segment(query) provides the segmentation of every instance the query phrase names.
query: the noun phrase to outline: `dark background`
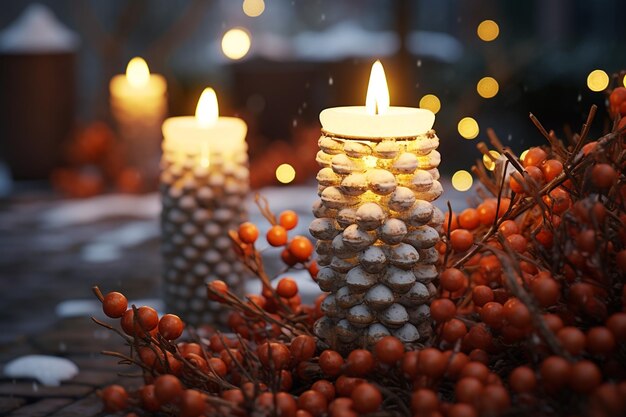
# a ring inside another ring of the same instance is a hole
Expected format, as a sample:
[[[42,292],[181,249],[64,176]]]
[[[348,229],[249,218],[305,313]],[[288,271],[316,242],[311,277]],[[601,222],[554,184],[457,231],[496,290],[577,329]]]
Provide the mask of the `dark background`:
[[[518,152],[543,141],[527,117],[531,110],[546,126],[561,135],[565,123],[578,130],[591,103],[603,104],[604,94],[591,92],[586,86],[586,75],[598,67],[610,74],[624,67],[626,30],[622,17],[625,5],[619,0],[578,1],[398,0],[267,0],[265,12],[255,19],[244,15],[240,0],[52,0],[40,2],[49,6],[62,22],[79,34],[81,41],[76,67],[77,123],[108,118],[108,82],[112,75],[122,72],[131,56],[145,56],[152,70],[167,76],[171,115],[192,114],[200,90],[207,84],[217,87],[223,114],[238,114],[250,123],[251,155],[273,141],[298,141],[299,126],[317,127],[319,110],[336,105],[362,105],[371,61],[381,58],[386,68],[393,104],[417,106],[420,98],[428,93],[437,95],[443,103],[434,126],[442,140],[443,170],[449,172],[468,167],[477,141],[462,140],[455,127],[462,117],[473,116],[482,128],[478,140],[484,140],[486,127],[493,127],[503,141]],[[222,33],[234,26],[243,26],[251,33],[252,49],[242,61],[227,61],[218,49]],[[346,33],[357,32],[353,37],[330,36],[326,47],[293,46],[306,33],[332,30],[340,25]],[[31,1],[2,1],[0,29],[14,20]],[[478,96],[475,82],[488,75],[499,81],[500,93],[489,101]],[[482,42],[476,35],[476,26],[487,18],[499,23],[500,35],[494,42]],[[358,33],[384,34],[394,47],[384,48],[369,42]],[[600,117],[593,127],[598,131],[604,128]],[[346,42],[348,47],[333,47]],[[336,52],[328,55],[325,47]],[[408,40],[417,35],[416,43]]]

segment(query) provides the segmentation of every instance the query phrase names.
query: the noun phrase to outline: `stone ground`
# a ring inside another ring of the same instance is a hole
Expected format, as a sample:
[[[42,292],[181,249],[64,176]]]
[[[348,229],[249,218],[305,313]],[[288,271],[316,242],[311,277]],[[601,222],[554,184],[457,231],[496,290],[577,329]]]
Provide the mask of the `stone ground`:
[[[80,372],[73,380],[64,382],[60,387],[44,387],[31,380],[15,380],[0,376],[0,416],[55,416],[78,417],[105,416],[95,390],[101,387],[116,382],[130,387],[138,383],[137,379],[120,376],[116,373],[124,369],[113,359],[98,353],[105,349],[124,351],[121,339],[91,322],[88,316],[99,313],[90,287],[98,284],[104,292],[115,290],[123,292],[131,299],[158,298],[160,293],[160,262],[158,232],[158,199],[154,196],[126,203],[126,212],[119,210],[119,201],[108,198],[92,200],[89,207],[56,199],[48,191],[13,194],[10,199],[0,200],[0,363],[0,367],[12,359],[27,354],[49,354],[68,358],[79,366]],[[295,234],[306,234],[311,217],[310,208],[315,196],[315,187],[288,187],[262,190],[275,212],[294,208],[302,218]],[[455,209],[464,206],[464,195],[452,192],[440,199],[438,205],[444,210],[446,200],[450,198]],[[64,220],[55,225],[45,220],[49,213],[65,213]],[[110,215],[83,218],[84,214],[94,210],[94,206]],[[251,207],[251,219],[262,228],[268,226]],[[61,308],[69,300],[89,300],[85,305],[73,303],[74,309]],[[279,265],[268,263],[268,270],[277,269]],[[276,253],[268,252],[268,258],[277,259]],[[118,239],[124,242],[115,249]],[[450,190],[451,186],[444,184],[445,189]]]
[[[27,354],[41,354],[65,357],[76,363],[80,370],[79,374],[72,379],[64,382],[59,387],[47,387],[26,379],[0,379],[0,415],[10,417],[37,417],[41,416],[66,417],[76,417],[109,416],[102,412],[102,403],[95,393],[98,389],[113,383],[118,383],[128,387],[139,386],[140,379],[118,375],[121,366],[117,365],[117,360],[100,354],[101,350],[115,350],[124,351],[124,347],[119,338],[112,332],[101,330],[87,317],[60,320],[54,325],[31,336],[21,337],[13,343],[0,348],[0,363],[4,363],[13,358]]]
[[[105,219],[94,223],[78,224],[60,229],[44,227],[40,221],[42,213],[57,207],[59,202],[44,194],[30,194],[0,203],[0,324],[0,366],[17,357],[28,354],[45,354],[66,357],[78,365],[80,372],[76,377],[58,387],[45,387],[31,380],[15,380],[0,376],[0,416],[21,417],[53,416],[78,417],[105,416],[95,390],[112,383],[121,383],[128,387],[138,383],[136,379],[120,376],[116,373],[122,369],[113,358],[103,356],[99,352],[105,349],[125,351],[120,338],[94,324],[87,315],[61,318],[56,314],[58,304],[69,299],[94,299],[90,288],[96,284],[106,290],[117,289],[124,292],[131,298],[157,298],[159,293],[159,244],[157,239],[147,240],[126,251],[116,260],[94,263],[86,259],[82,248],[94,237],[128,224],[129,218]]]

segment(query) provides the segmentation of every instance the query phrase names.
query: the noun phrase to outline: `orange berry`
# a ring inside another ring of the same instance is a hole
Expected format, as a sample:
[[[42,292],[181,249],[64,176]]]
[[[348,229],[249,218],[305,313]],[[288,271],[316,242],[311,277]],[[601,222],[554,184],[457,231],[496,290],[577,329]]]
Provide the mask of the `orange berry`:
[[[553,159],[546,161],[541,167],[543,173],[546,181],[549,182],[551,181],[563,172],[563,165],[560,161]]]
[[[158,327],[159,332],[164,338],[168,340],[172,340],[176,339],[181,336],[184,328],[184,324],[182,320],[176,315],[172,314],[166,314],[159,320]]]
[[[312,254],[314,248],[313,245],[309,239],[303,236],[295,236],[289,244],[288,249],[291,254],[300,262],[304,262],[308,260]]]
[[[527,153],[523,161],[524,167],[532,166],[539,167],[547,158],[547,153],[542,149],[538,147],[532,147]]]
[[[287,230],[291,230],[295,228],[298,222],[298,216],[295,212],[291,210],[286,210],[288,211],[283,211],[279,216],[279,224],[285,228]]]
[[[101,393],[101,396],[104,403],[104,407],[105,411],[110,412],[116,412],[124,410],[128,407],[128,394],[125,388],[119,385],[110,385],[103,389]]]
[[[405,350],[404,344],[397,338],[393,336],[385,336],[376,343],[374,347],[374,352],[377,358],[382,362],[388,364],[393,364],[400,360],[404,354]]]
[[[472,230],[476,228],[480,225],[480,220],[477,209],[472,208],[468,208],[461,212],[458,218],[458,222],[460,227],[465,229]]]
[[[351,397],[354,402],[353,409],[359,413],[364,414],[373,412],[379,409],[382,403],[383,398],[379,389],[370,383],[365,382],[355,387],[352,392]]]
[[[440,277],[440,281],[441,285],[444,289],[448,291],[453,292],[457,291],[463,288],[467,284],[467,279],[464,273],[458,269],[454,268],[448,268],[441,273]]]
[[[277,292],[280,297],[286,298],[290,298],[294,296],[298,293],[298,287],[296,281],[291,278],[284,278],[279,281],[277,288]]]
[[[228,290],[228,285],[224,281],[220,280],[214,280],[207,284],[208,298],[213,301],[219,301],[223,299],[221,295],[227,294]]]
[[[128,304],[127,299],[124,295],[118,292],[109,292],[104,298],[102,303],[102,307],[104,312],[108,317],[115,318],[119,318],[123,316],[127,309]]]
[[[602,163],[604,164],[596,164],[592,169],[591,175],[592,181],[594,185],[600,188],[608,188],[612,186],[615,182],[618,176],[617,172],[611,165]]]
[[[450,241],[453,249],[458,252],[464,252],[471,248],[474,242],[473,239],[473,235],[468,230],[464,229],[456,229],[451,232],[450,237]]]
[[[486,225],[491,225],[494,221],[496,217],[496,208],[497,204],[496,204],[495,200],[488,200],[479,205],[477,209],[479,217],[481,224]]]
[[[158,377],[154,382],[156,396],[161,404],[165,404],[178,402],[180,400],[183,393],[183,387],[179,379],[175,376],[169,374],[165,374]]]
[[[240,225],[238,231],[238,235],[242,242],[249,244],[254,243],[257,239],[259,235],[259,231],[257,227],[253,223],[249,222],[245,222]]]
[[[287,242],[288,238],[287,230],[282,226],[278,225],[273,225],[267,233],[266,237],[269,244],[276,247],[280,246],[284,246]]]

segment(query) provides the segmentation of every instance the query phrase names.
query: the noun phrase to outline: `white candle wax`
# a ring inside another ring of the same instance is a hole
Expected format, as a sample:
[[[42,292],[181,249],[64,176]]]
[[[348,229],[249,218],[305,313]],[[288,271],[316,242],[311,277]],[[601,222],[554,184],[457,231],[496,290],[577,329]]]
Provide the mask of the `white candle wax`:
[[[324,130],[337,135],[358,138],[387,138],[416,136],[425,133],[431,129],[434,123],[435,116],[430,110],[417,108],[403,107],[391,107],[383,114],[368,114],[365,106],[347,106],[325,109],[320,114],[320,121]]]
[[[213,89],[207,88],[203,92],[199,100],[195,117],[191,116],[175,117],[165,120],[162,129],[164,137],[163,146],[163,151],[177,156],[176,160],[184,160],[189,157],[199,157],[202,164],[207,165],[210,161],[210,155],[214,154],[229,155],[246,152],[245,139],[247,131],[247,126],[243,120],[235,117],[219,117],[219,112],[217,98]]]
[[[351,106],[326,109],[320,113],[320,121],[324,130],[332,134],[352,138],[358,138],[379,139],[409,137],[423,134],[430,130],[434,124],[435,116],[430,110],[406,107],[389,107],[390,102],[388,89],[384,71],[381,63],[377,61],[372,67],[368,86],[365,106]]]
[[[211,153],[221,153],[225,154],[240,150],[245,143],[245,138],[247,130],[247,126],[243,120],[233,117],[219,117],[213,125],[208,126],[204,126],[199,123],[196,117],[192,116],[184,116],[182,117],[175,117],[166,119],[162,127],[164,138],[163,147],[164,151],[170,151],[183,153],[187,155],[194,155],[209,151]]]

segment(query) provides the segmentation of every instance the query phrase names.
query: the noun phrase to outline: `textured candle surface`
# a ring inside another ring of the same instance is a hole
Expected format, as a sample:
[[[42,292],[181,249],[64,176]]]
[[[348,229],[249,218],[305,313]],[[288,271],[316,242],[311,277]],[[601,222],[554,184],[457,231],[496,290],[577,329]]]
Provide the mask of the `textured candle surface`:
[[[160,188],[163,207],[161,218],[163,241],[162,247],[165,300],[168,310],[181,316],[187,323],[196,325],[200,324],[225,325],[229,313],[218,303],[208,301],[206,285],[210,280],[219,279],[225,281],[233,292],[242,295],[244,284],[244,267],[238,260],[228,236],[228,230],[236,230],[239,224],[246,220],[245,200],[249,187],[248,161],[245,141],[240,141],[238,147],[227,153],[218,153],[217,149],[207,154],[200,152],[182,154],[172,144],[165,146],[170,139],[166,137],[162,162],[161,184]]]
[[[333,347],[344,350],[371,345],[385,335],[394,335],[408,344],[429,338],[432,331],[428,304],[437,291],[432,282],[437,276],[436,264],[438,256],[435,246],[439,240],[444,217],[443,213],[430,203],[443,193],[437,168],[440,161],[437,136],[431,131],[409,138],[393,139],[387,138],[349,139],[325,132],[319,140],[320,150],[316,158],[321,168],[317,176],[320,199],[314,205],[313,212],[316,218],[310,226],[310,232],[318,240],[316,248],[320,270],[317,278],[320,288],[329,293],[322,305],[324,316],[315,324],[316,333]]]

